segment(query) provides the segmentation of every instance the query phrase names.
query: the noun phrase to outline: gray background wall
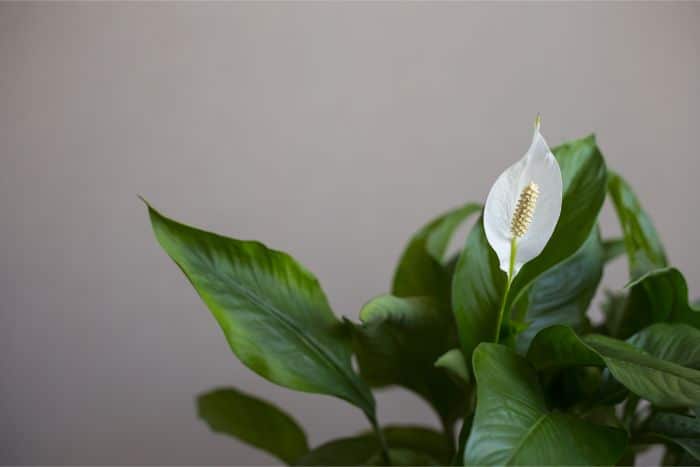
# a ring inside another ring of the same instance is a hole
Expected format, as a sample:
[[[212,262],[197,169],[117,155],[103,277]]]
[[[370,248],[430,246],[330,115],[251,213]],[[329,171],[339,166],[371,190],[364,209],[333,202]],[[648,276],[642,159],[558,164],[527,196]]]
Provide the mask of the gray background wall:
[[[543,131],[552,144],[595,131],[609,164],[626,175],[653,216],[674,264],[686,273],[692,294],[700,295],[700,250],[697,246],[700,106],[700,4],[625,4],[327,3],[307,4],[239,3],[195,4],[0,4],[0,463],[270,464],[274,459],[230,439],[210,433],[195,417],[193,395],[216,386],[231,384],[280,404],[307,426],[312,445],[367,427],[359,411],[340,401],[277,388],[248,371],[233,357],[216,325],[175,266],[155,244],[138,192],[176,219],[239,238],[256,238],[294,255],[318,275],[337,312],[354,317],[365,300],[387,290],[396,259],[409,235],[433,214],[468,200],[483,200],[496,175],[526,150],[536,112],[543,114]],[[382,422],[437,422],[429,410],[411,394],[394,389],[379,395],[379,414]],[[625,283],[625,264],[617,263],[604,281],[611,288]],[[605,233],[617,232],[610,208],[602,215]]]

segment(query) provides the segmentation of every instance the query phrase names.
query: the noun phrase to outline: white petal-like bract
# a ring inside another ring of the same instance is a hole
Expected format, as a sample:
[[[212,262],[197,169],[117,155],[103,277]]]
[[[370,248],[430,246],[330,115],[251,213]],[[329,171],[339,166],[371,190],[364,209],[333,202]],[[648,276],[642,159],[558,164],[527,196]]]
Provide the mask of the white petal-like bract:
[[[514,236],[511,230],[511,225],[519,197],[525,188],[531,183],[536,184],[539,190],[532,219],[524,235],[516,239],[517,245],[513,271],[514,277],[523,265],[540,254],[554,231],[560,215],[562,200],[562,180],[560,167],[537,127],[531,145],[526,154],[517,162],[504,171],[498,178],[490,190],[485,205],[483,222],[487,240],[498,256],[501,269],[508,274],[510,265],[511,243]]]

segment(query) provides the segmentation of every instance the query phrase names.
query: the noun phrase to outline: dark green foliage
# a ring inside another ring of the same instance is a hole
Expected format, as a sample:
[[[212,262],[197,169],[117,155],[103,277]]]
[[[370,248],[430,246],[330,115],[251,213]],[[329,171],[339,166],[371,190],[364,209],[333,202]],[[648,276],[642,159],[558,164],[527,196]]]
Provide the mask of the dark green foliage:
[[[214,390],[196,399],[200,417],[213,431],[237,438],[271,454],[290,465],[621,465],[630,463],[652,444],[663,445],[665,464],[700,464],[700,309],[690,301],[684,274],[670,265],[658,234],[628,182],[608,170],[593,136],[562,145],[553,150],[562,170],[563,194],[561,217],[543,252],[521,268],[506,295],[506,278],[485,236],[482,217],[476,220],[459,252],[448,256],[448,246],[461,224],[482,209],[479,203],[468,203],[439,216],[418,230],[408,243],[397,266],[389,293],[370,300],[359,313],[359,320],[336,318],[315,276],[288,255],[255,242],[237,240],[183,225],[147,207],[157,241],[183,272],[219,324],[233,352],[243,364],[271,382],[293,390],[334,396],[357,406],[368,418],[371,430],[309,448],[304,431],[290,416],[271,404],[231,388]],[[418,394],[435,412],[441,430],[420,426],[380,426],[371,387],[399,386]],[[589,311],[607,263],[624,254],[629,262],[629,284],[621,290],[606,291],[602,323],[591,323]],[[597,219],[607,193],[619,219],[622,237],[601,240]],[[500,328],[496,330],[500,305],[506,310]]]
[[[268,452],[286,463],[294,462],[309,451],[306,436],[302,428],[288,415],[273,405],[232,388],[226,388],[213,391],[199,396],[197,400],[198,410],[200,418],[206,422],[213,431],[232,436]]]

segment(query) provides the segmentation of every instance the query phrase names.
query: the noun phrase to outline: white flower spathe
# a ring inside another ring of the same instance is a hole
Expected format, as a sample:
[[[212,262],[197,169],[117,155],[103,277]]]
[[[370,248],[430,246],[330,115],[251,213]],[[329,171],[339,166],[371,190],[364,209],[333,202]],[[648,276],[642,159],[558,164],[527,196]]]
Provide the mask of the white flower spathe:
[[[485,205],[483,222],[487,240],[498,256],[501,269],[506,272],[511,280],[518,272],[522,266],[540,254],[550,238],[557,224],[561,210],[563,189],[561,171],[557,161],[540,132],[538,119],[530,148],[522,158],[503,172],[497,179],[489,193]],[[513,229],[518,202],[525,190],[524,199],[527,203],[527,195],[534,189],[535,193],[534,200],[529,205],[529,216],[519,218],[525,221],[524,234],[522,227]],[[511,253],[513,249],[516,254],[511,268]]]

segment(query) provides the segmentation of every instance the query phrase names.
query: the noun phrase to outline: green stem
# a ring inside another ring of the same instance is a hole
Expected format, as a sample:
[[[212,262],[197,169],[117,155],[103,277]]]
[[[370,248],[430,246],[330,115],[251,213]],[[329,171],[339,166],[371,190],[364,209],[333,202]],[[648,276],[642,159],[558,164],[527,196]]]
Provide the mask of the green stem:
[[[630,434],[633,427],[634,418],[639,401],[639,397],[633,394],[631,394],[628,398],[627,402],[624,408],[622,424]]]
[[[501,328],[505,311],[506,303],[512,282],[516,255],[517,251],[517,240],[515,236],[511,239],[510,252],[509,270],[508,272],[506,285],[500,306],[495,334],[495,343],[499,342]]]
[[[391,462],[389,454],[389,450],[387,442],[383,432],[379,426],[377,422],[376,417],[372,416],[368,416],[371,425],[378,439],[380,445],[383,463],[387,466],[391,466]]]

